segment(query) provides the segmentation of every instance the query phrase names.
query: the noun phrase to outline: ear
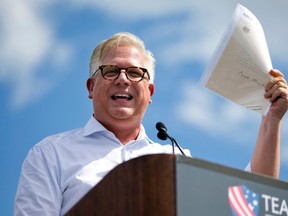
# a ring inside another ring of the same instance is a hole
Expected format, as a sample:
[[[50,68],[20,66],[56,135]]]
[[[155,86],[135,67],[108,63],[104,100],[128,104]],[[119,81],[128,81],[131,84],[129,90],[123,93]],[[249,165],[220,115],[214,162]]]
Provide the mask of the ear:
[[[86,86],[88,91],[88,98],[91,99],[92,99],[92,94],[94,86],[94,80],[91,76],[90,78],[88,78],[86,82]]]
[[[150,83],[148,89],[149,87],[150,92],[150,96],[152,96],[154,93],[154,87],[155,89],[154,84]]]
[[[155,89],[154,84],[150,83],[152,84],[149,84],[149,87],[148,87],[150,91],[150,97],[149,104],[152,104],[152,99],[151,98],[154,93],[154,87]]]

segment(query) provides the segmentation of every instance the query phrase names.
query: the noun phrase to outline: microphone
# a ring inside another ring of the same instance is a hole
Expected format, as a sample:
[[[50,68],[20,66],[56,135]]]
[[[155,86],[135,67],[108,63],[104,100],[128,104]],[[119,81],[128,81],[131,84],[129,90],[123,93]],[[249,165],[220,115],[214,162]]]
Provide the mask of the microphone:
[[[167,132],[166,134],[167,129],[165,125],[161,122],[157,122],[156,127],[156,128],[159,132],[157,133],[157,137],[162,140],[167,140],[168,136]]]
[[[166,132],[167,130],[166,126],[161,122],[157,122],[156,125],[156,129],[160,132],[161,131],[162,132]]]
[[[171,141],[172,145],[173,154],[175,154],[175,144],[182,154],[182,155],[186,156],[185,154],[177,142],[174,138],[168,135],[166,126],[161,122],[157,122],[156,125],[156,129],[158,130],[157,137],[162,140],[167,140],[167,138]]]

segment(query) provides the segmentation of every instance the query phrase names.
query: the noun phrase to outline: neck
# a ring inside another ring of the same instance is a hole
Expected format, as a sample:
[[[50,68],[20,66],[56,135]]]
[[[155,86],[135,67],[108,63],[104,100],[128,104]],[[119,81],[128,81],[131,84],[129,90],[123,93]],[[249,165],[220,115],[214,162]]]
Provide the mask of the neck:
[[[135,140],[136,140],[140,132],[141,128],[141,123],[137,123],[135,122],[134,124],[130,122],[128,123],[124,120],[113,121],[113,124],[101,121],[98,120],[106,129],[110,131],[118,138],[120,142],[124,145],[130,141]]]
[[[123,145],[127,144],[129,141],[136,140],[140,131],[140,129],[138,130],[134,130],[130,132],[132,133],[130,133],[126,131],[123,133],[119,133],[111,131],[114,133],[114,134],[119,140]]]

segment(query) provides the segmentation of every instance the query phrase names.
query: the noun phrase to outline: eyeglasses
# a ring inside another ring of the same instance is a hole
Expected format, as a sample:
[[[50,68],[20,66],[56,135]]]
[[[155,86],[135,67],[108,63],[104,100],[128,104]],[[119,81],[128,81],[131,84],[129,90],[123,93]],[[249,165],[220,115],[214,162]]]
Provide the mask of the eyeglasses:
[[[144,77],[146,72],[149,80],[150,80],[150,76],[147,69],[140,67],[133,66],[126,68],[121,68],[117,66],[113,65],[102,65],[96,70],[95,71],[92,76],[99,70],[100,70],[103,78],[107,80],[116,80],[119,76],[122,70],[124,70],[127,78],[128,79],[133,82],[140,82]]]

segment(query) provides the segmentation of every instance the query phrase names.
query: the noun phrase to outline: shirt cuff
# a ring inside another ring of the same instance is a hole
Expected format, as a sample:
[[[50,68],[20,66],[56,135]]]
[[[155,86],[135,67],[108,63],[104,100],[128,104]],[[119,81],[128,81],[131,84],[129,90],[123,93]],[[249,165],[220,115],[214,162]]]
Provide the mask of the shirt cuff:
[[[245,169],[246,172],[251,172],[251,162],[249,162]]]

